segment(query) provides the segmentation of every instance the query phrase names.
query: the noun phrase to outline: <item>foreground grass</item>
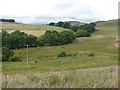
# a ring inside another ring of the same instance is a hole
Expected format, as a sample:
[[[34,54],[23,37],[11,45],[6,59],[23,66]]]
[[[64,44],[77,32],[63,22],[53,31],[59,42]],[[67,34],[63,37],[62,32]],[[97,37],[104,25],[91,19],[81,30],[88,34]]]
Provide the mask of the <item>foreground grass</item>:
[[[60,72],[44,73],[45,74],[37,73],[33,73],[23,74],[7,75],[3,75],[3,88],[117,88],[118,86],[118,73],[117,66],[113,66],[111,67],[97,68],[93,69],[79,70],[73,70]]]
[[[71,58],[57,59],[53,59],[41,60],[33,61],[29,61],[29,72],[33,72],[31,73],[38,72],[42,73],[47,72],[61,71],[68,70],[74,70],[81,69],[90,68],[101,67],[108,66],[117,65],[118,61],[117,58],[94,58],[90,57],[92,58]],[[3,74],[25,74],[28,70],[28,68],[26,68],[26,61],[21,61],[23,62],[3,62]]]

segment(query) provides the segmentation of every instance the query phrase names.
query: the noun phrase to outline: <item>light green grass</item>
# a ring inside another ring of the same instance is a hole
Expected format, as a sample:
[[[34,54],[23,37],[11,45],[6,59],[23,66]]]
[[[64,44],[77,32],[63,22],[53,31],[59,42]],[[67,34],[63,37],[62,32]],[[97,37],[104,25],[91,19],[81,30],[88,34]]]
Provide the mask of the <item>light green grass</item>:
[[[29,72],[33,73],[36,72],[40,72],[38,73],[45,72],[50,72],[59,71],[70,70],[74,70],[88,68],[102,67],[105,66],[117,65],[117,58],[94,58],[90,57],[92,58],[73,58],[75,59],[71,58],[57,59],[38,60],[38,61],[36,64],[35,61],[30,61],[29,59]],[[21,73],[25,74],[28,70],[26,67],[26,61],[22,62],[3,62],[3,73],[6,74],[18,74],[16,73],[23,74]]]

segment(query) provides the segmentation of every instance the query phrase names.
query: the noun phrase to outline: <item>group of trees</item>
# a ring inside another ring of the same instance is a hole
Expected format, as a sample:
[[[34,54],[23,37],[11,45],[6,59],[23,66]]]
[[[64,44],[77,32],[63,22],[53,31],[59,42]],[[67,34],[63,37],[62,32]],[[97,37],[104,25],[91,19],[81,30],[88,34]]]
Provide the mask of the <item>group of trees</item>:
[[[72,43],[74,39],[75,41],[76,37],[73,31],[65,31],[61,32],[53,31],[46,31],[46,32],[43,36],[38,39],[39,43],[39,45],[44,46],[48,46],[61,45]]]
[[[35,46],[37,46],[38,40],[37,42],[37,37],[33,36],[34,35],[29,35],[23,32],[17,31],[10,33],[12,34],[7,34],[9,33],[3,30],[2,33],[2,42],[3,40],[2,45],[4,48],[5,46],[11,49],[17,49],[25,47],[25,45],[29,45],[30,47]]]
[[[49,23],[50,26],[56,26],[68,29],[70,29],[71,25],[70,23],[66,22],[59,21],[58,23],[54,23],[54,22]]]
[[[78,26],[80,25],[75,26],[74,24],[74,26],[67,22],[65,22],[59,21],[58,23],[54,23],[54,22],[49,23],[49,25],[54,26],[62,27],[68,29],[70,29],[75,32],[77,37],[86,37],[91,36],[91,32],[92,34],[95,30],[95,28],[96,24],[94,23],[86,24],[82,25]]]
[[[15,22],[15,20],[13,19],[0,19],[0,22]]]

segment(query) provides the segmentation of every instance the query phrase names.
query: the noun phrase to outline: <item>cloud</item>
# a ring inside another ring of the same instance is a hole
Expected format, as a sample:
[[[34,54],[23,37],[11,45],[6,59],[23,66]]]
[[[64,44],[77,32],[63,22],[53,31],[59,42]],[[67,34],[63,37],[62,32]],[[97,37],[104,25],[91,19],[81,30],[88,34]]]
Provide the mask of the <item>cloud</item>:
[[[114,19],[118,18],[118,0],[82,0],[2,0],[1,2],[2,4],[0,8],[1,13],[0,14],[0,18],[1,16],[4,18],[14,18],[17,22],[30,23],[47,23],[51,21],[66,20],[78,20],[88,22],[90,22],[98,20],[105,20]]]

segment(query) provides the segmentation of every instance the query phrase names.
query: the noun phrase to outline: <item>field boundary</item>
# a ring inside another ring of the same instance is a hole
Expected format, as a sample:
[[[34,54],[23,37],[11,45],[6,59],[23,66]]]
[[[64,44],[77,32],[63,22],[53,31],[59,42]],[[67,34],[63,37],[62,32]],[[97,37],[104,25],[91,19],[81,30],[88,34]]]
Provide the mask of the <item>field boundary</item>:
[[[28,60],[38,60],[51,59],[55,59],[68,58],[89,58],[87,57],[92,58],[113,58],[118,56],[76,56],[72,57],[74,56],[70,56],[68,57],[54,57],[42,58],[29,58]],[[26,60],[28,59],[20,59],[22,60]]]

